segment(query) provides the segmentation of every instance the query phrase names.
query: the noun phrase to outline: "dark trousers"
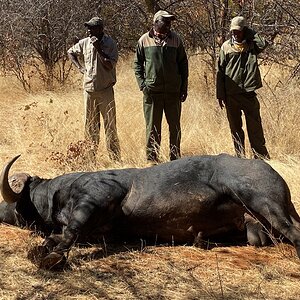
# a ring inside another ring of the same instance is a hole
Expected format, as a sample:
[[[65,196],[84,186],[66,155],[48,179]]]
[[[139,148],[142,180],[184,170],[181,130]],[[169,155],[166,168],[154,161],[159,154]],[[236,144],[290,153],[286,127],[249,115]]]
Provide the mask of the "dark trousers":
[[[226,106],[227,116],[229,123],[236,153],[240,157],[245,157],[245,136],[244,132],[242,128],[242,111],[244,112],[246,123],[247,131],[251,148],[254,154],[254,158],[264,158],[269,159],[269,154],[265,145],[265,140],[261,121],[260,112],[260,105],[255,92],[250,92],[248,93],[228,96],[226,100]]]
[[[148,92],[144,92],[144,115],[146,123],[146,150],[147,160],[157,162],[159,157],[159,153],[161,141],[161,129],[163,113],[164,111],[169,128],[170,160],[174,160],[180,157],[180,152],[181,130],[180,126],[181,108],[181,103],[180,99],[179,94],[175,93],[153,94]]]

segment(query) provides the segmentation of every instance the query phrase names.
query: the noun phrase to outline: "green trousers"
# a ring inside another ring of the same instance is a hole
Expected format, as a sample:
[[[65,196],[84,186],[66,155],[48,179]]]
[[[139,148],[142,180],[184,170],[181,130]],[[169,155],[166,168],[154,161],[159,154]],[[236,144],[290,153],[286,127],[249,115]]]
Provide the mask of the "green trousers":
[[[159,155],[161,140],[161,129],[163,113],[164,113],[169,127],[169,140],[170,150],[169,152],[170,160],[174,160],[180,157],[180,152],[181,130],[180,126],[181,108],[181,103],[179,94],[175,93],[152,93],[144,90],[144,101],[143,105],[144,109],[144,114],[146,125],[146,152],[147,160],[157,162],[159,159]]]
[[[242,111],[244,112],[246,123],[247,131],[251,148],[254,154],[254,158],[263,158],[270,159],[269,154],[265,145],[265,140],[261,121],[260,112],[260,105],[255,92],[250,92],[248,93],[235,95],[231,95],[226,98],[226,108],[227,116],[229,123],[236,153],[240,157],[245,157],[245,136],[244,132],[242,128]]]

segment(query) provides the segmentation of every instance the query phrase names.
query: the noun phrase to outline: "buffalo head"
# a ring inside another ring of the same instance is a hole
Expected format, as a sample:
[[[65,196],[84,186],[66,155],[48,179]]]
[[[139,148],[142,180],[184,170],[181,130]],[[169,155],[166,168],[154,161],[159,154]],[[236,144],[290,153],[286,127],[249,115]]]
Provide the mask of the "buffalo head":
[[[10,204],[17,202],[20,200],[25,184],[31,176],[25,173],[17,173],[10,177],[8,177],[9,171],[14,162],[21,156],[19,155],[10,160],[5,166],[4,166],[0,176],[0,186],[1,194],[3,198],[4,201]]]

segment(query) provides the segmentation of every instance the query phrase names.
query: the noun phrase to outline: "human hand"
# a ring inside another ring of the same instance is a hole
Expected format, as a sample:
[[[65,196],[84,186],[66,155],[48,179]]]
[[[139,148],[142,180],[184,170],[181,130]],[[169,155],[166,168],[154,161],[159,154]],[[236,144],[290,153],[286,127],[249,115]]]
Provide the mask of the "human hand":
[[[180,98],[181,102],[184,102],[186,100],[187,96],[187,92],[181,92],[180,94]]]
[[[79,70],[82,74],[85,74],[86,70],[85,67],[81,66],[80,65]]]
[[[90,38],[91,42],[96,49],[98,53],[101,57],[105,59],[109,59],[109,58],[104,52],[101,47],[101,41],[95,36],[91,36]]]
[[[100,49],[100,40],[95,36],[91,36],[90,38],[91,42],[93,45],[97,50]]]
[[[109,55],[106,54],[101,47],[101,42],[97,37],[93,36],[92,36],[90,38],[93,45],[96,49],[98,53],[103,61],[108,61],[108,63],[110,63],[110,59]]]
[[[142,89],[143,94],[147,94],[148,90],[147,86],[145,85]]]
[[[251,28],[245,26],[243,32],[244,30],[244,39],[245,39],[249,41],[253,41],[255,37],[256,32]]]
[[[226,103],[225,99],[218,99],[219,105],[222,110],[225,106],[225,102]]]

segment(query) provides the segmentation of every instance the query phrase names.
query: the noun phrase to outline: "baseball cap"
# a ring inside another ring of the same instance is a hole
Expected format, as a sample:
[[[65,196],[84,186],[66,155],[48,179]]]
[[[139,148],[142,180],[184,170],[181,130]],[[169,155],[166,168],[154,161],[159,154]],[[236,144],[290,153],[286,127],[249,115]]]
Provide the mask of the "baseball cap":
[[[240,16],[237,16],[233,18],[231,22],[230,31],[235,30],[242,31],[243,29],[246,25],[246,21],[244,17]]]
[[[98,17],[93,17],[93,18],[89,20],[90,21],[84,23],[84,26],[89,27],[98,26],[102,26],[102,28],[104,24],[102,19]]]
[[[167,12],[167,11],[160,10],[156,12],[154,16],[153,21],[154,23],[158,18],[162,17],[166,18],[170,18],[170,20],[175,20],[175,16],[174,15]]]

